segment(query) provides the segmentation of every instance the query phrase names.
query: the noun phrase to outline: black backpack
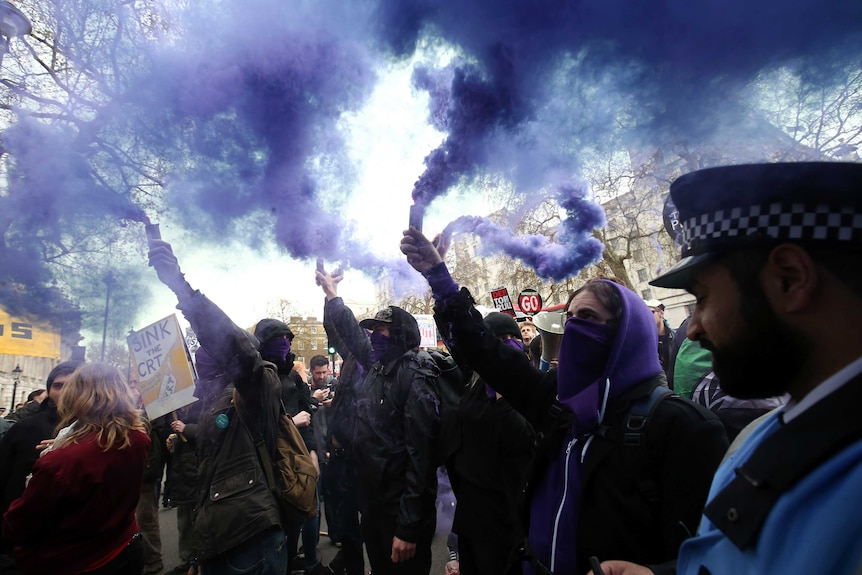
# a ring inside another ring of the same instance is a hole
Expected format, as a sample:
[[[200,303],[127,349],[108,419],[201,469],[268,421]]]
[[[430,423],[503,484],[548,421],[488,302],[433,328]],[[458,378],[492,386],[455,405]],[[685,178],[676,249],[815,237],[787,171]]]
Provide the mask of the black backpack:
[[[430,349],[419,353],[427,353],[435,364],[439,372],[437,376],[437,387],[440,404],[440,423],[441,431],[438,437],[438,461],[444,462],[452,448],[450,432],[455,432],[453,427],[464,391],[466,387],[466,383],[464,375],[452,356],[445,352],[435,349]]]

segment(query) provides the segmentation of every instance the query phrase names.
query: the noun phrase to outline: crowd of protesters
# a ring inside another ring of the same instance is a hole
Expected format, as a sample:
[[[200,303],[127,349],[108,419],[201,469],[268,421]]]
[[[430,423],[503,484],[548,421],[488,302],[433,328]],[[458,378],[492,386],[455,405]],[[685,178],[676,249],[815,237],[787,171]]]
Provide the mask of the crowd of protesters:
[[[345,272],[318,268],[314,276],[324,295],[323,322],[328,340],[343,360],[337,380],[326,356],[312,356],[307,373],[297,372],[290,325],[268,317],[245,331],[185,279],[170,243],[152,239],[148,261],[197,335],[195,403],[149,422],[135,380],[127,381],[119,369],[99,363],[64,362],[54,367],[41,391],[6,424],[0,444],[0,575],[165,573],[158,522],[159,496],[176,508],[180,563],[167,569],[175,573],[289,575],[426,575],[432,572],[431,543],[438,531],[438,483],[451,486],[456,509],[447,537],[451,555],[446,575],[602,575],[862,572],[862,424],[854,412],[862,396],[862,164],[793,163],[720,167],[693,172],[673,182],[670,195],[683,228],[681,262],[652,281],[656,286],[689,290],[697,299],[691,315],[674,331],[661,300],[644,300],[615,278],[592,279],[568,296],[562,337],[547,341],[533,323],[498,312],[483,315],[468,288],[457,285],[445,263],[449,237],[428,238],[412,226],[399,245],[409,264],[426,279],[434,300],[434,318],[446,351],[420,348],[420,329],[413,315],[393,304],[360,321],[337,293]],[[319,486],[310,519],[286,515],[267,484],[265,454],[274,459],[282,422],[297,430]],[[328,565],[317,556],[322,513],[338,552]],[[553,362],[539,361],[543,346],[554,345]]]

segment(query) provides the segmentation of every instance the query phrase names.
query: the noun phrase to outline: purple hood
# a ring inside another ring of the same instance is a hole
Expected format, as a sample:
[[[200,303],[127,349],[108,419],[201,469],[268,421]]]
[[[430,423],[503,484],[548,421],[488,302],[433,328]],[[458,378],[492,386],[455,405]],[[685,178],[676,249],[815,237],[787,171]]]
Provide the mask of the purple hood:
[[[658,337],[653,314],[640,297],[627,288],[613,282],[609,282],[620,294],[622,301],[622,312],[609,357],[602,376],[580,387],[559,377],[564,374],[568,354],[577,353],[564,333],[560,349],[558,379],[557,383],[560,402],[575,413],[575,420],[560,451],[538,481],[530,503],[530,520],[529,537],[531,546],[539,561],[559,574],[577,574],[576,546],[581,483],[581,464],[587,453],[590,441],[589,435],[604,414],[605,392],[607,388],[608,401],[613,401],[638,384],[650,379],[662,372],[658,354]],[[532,569],[525,565],[525,573],[532,573]]]
[[[566,378],[567,364],[574,363],[571,356],[579,352],[568,325],[560,347],[558,385],[558,395],[561,403],[570,409],[576,416],[576,436],[591,432],[599,424],[599,418],[603,413],[602,405],[605,399],[605,388],[609,387],[608,400],[616,399],[637,384],[660,373],[662,369],[658,355],[658,336],[653,314],[640,297],[630,290],[616,283],[604,281],[616,289],[622,299],[622,313],[614,336],[610,355],[601,377],[595,381],[582,384]]]

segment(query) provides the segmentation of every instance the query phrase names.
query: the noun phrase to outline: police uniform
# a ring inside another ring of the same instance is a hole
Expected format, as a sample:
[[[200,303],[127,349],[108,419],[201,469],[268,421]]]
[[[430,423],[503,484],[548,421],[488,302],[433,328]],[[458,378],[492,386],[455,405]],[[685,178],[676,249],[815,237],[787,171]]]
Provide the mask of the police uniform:
[[[681,548],[676,572],[690,575],[804,573],[854,574],[862,567],[862,418],[857,415],[862,401],[862,356],[816,387],[798,403],[792,403],[767,418],[717,470],[697,536],[685,542]],[[671,187],[671,198],[683,229],[680,238],[683,258],[677,265],[651,283],[660,287],[688,288],[699,269],[729,250],[790,242],[811,249],[850,252],[862,251],[862,164],[812,162],[808,163],[743,165],[700,170],[679,178]]]

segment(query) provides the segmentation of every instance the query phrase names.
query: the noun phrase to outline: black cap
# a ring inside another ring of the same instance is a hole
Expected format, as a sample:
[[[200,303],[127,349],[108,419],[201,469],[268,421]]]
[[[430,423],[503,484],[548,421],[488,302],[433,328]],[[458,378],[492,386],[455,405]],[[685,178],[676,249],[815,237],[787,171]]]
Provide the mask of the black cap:
[[[377,312],[374,318],[367,318],[359,322],[361,327],[368,330],[373,330],[377,325],[382,323],[387,324],[393,324],[393,311],[391,307],[387,307]]]
[[[681,226],[682,260],[668,271],[651,281],[651,285],[672,288],[685,288],[690,286],[695,273],[722,253],[741,248],[767,246],[787,242],[802,244],[810,247],[849,251],[862,249],[862,164],[830,162],[800,162],[794,163],[753,164],[707,168],[681,176],[671,186],[669,199],[676,207]]]

